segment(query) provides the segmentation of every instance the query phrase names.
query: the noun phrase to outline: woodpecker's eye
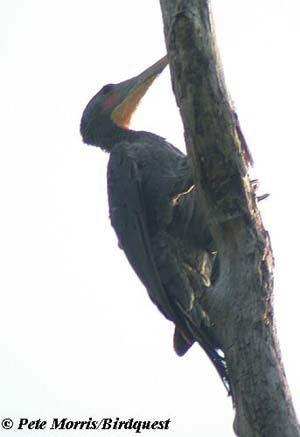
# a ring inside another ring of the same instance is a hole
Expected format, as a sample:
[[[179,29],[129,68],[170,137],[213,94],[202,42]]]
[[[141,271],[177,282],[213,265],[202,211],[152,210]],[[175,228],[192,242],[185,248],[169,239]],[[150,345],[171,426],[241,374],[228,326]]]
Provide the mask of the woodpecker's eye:
[[[113,88],[113,84],[110,84],[106,85],[102,88],[100,92],[102,93],[100,94],[106,94],[110,92]]]

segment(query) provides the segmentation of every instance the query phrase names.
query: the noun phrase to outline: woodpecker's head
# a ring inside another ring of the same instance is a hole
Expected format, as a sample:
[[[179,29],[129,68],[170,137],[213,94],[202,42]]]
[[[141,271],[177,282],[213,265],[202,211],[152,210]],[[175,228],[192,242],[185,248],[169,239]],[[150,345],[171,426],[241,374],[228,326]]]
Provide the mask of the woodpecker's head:
[[[127,130],[129,126],[132,115],[142,98],[157,76],[161,73],[168,63],[167,55],[137,76],[118,84],[110,84],[106,85],[90,100],[83,113],[80,126],[80,131],[84,142],[93,145],[98,146],[108,151],[111,149],[120,136],[123,130]]]

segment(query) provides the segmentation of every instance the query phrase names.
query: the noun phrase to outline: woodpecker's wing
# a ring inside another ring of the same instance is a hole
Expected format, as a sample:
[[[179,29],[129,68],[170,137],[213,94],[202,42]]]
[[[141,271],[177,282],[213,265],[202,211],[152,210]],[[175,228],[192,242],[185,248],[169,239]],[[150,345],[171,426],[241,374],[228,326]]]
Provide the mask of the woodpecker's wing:
[[[108,168],[108,192],[111,222],[119,239],[119,243],[124,251],[131,265],[147,289],[150,297],[168,319],[178,323],[178,315],[162,284],[158,270],[155,262],[148,229],[141,176],[136,163],[128,154],[125,147],[117,147],[111,152]]]

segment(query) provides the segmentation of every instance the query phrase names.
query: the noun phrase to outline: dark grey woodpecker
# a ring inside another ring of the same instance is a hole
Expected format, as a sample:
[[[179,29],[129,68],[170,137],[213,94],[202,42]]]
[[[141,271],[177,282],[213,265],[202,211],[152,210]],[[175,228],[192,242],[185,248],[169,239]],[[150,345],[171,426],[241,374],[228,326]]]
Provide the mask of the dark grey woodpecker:
[[[226,365],[217,340],[213,336],[209,319],[201,305],[201,300],[210,287],[218,272],[215,248],[201,211],[195,200],[195,192],[191,167],[187,156],[160,137],[150,132],[129,130],[130,119],[138,104],[154,80],[168,64],[167,56],[163,58],[137,76],[117,84],[110,84],[103,87],[88,103],[82,115],[80,130],[84,143],[97,146],[110,153],[107,175],[110,218],[120,244],[132,267],[146,288],[150,298],[166,318],[175,324],[174,347],[177,354],[181,356],[196,342],[200,344],[213,363],[227,389],[229,385]]]

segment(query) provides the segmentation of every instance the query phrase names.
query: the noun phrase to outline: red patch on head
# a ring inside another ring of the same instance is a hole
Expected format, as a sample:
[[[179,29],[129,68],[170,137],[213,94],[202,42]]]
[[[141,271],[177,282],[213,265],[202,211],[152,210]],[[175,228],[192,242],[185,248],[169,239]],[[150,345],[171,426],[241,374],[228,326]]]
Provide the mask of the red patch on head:
[[[119,93],[115,93],[114,95],[108,96],[103,105],[104,110],[107,110],[113,107],[118,101],[120,97],[120,95]]]

